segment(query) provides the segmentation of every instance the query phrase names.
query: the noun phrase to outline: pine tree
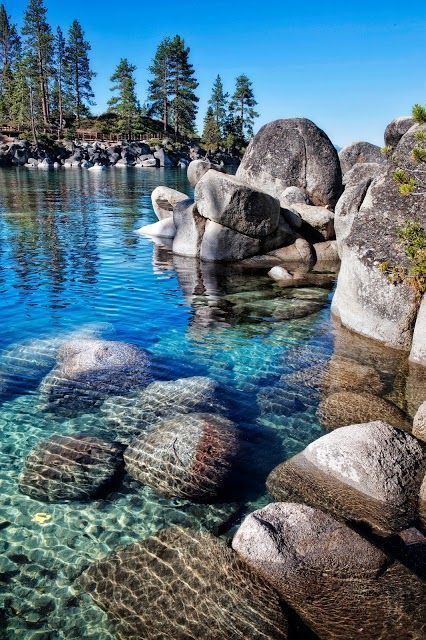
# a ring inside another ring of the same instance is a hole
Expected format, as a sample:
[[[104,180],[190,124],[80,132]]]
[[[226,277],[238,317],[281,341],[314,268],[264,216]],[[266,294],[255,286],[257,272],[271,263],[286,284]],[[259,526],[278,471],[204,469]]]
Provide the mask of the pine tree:
[[[206,148],[210,151],[217,149],[221,143],[222,137],[221,132],[219,128],[217,123],[216,116],[212,107],[209,107],[206,116],[204,120],[204,125],[202,137],[202,141]]]
[[[108,101],[110,110],[119,116],[119,123],[120,131],[126,133],[130,140],[132,136],[132,133],[139,123],[141,111],[139,103],[136,96],[136,81],[134,77],[134,73],[136,69],[135,65],[130,64],[126,58],[120,60],[114,73],[111,77],[113,84],[111,91],[119,93]]]
[[[47,125],[49,121],[50,110],[49,99],[49,83],[52,71],[53,42],[53,38],[50,27],[46,19],[47,10],[42,0],[29,0],[26,12],[24,18],[24,24],[22,32],[26,37],[26,44],[28,56],[28,64],[31,69],[31,75],[35,82],[34,93],[34,99],[39,103],[44,124]]]
[[[67,97],[65,72],[66,66],[65,62],[66,44],[62,29],[58,26],[56,33],[54,44],[54,52],[55,72],[53,92],[53,111],[56,118],[57,117],[59,133],[63,130],[65,124],[64,117],[64,113],[67,107]]]
[[[199,98],[194,93],[198,86],[193,66],[189,61],[190,48],[186,47],[183,39],[177,34],[171,42],[171,68],[170,73],[173,95],[171,102],[172,119],[176,136],[183,133],[189,135],[193,134],[195,127],[195,120],[198,108],[197,105]]]
[[[80,24],[77,20],[74,20],[69,30],[64,59],[65,73],[65,84],[69,95],[70,107],[76,117],[77,126],[80,125],[81,117],[89,115],[89,106],[93,104],[94,95],[91,84],[92,79],[96,74],[91,70],[88,53],[91,49],[89,42],[85,40],[84,33]]]
[[[234,119],[235,124],[239,123],[240,129],[240,134],[244,139],[251,137],[253,133],[253,127],[254,119],[259,115],[254,109],[258,102],[255,100],[251,82],[247,76],[243,74],[236,78],[236,87],[230,105],[230,111]]]
[[[169,123],[170,112],[170,98],[172,94],[172,89],[170,73],[171,69],[171,42],[169,38],[165,38],[160,42],[149,70],[153,77],[149,81],[148,87],[149,115],[158,117],[162,119],[164,132],[167,132]]]
[[[11,115],[12,100],[14,76],[21,52],[21,45],[19,36],[15,25],[12,24],[3,3],[0,6],[0,119],[10,121]]]
[[[224,92],[223,84],[220,75],[218,75],[214,83],[211,96],[208,103],[212,109],[215,118],[216,124],[222,136],[224,135],[227,112],[227,102],[229,94]]]

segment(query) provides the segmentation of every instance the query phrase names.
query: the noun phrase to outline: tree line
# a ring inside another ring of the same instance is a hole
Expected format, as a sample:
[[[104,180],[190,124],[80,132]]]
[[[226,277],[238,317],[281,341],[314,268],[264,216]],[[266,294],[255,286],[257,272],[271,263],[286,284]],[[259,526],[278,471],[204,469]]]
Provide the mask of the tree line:
[[[35,141],[42,130],[56,128],[59,137],[75,134],[75,130],[92,119],[91,108],[95,105],[92,84],[95,73],[92,68],[90,58],[91,47],[78,20],[74,20],[65,34],[60,26],[54,31],[47,19],[47,9],[43,0],[28,0],[21,31],[13,23],[4,4],[0,4],[0,123],[31,132]],[[110,79],[112,96],[108,103],[108,111],[97,118],[96,122],[102,124],[103,132],[116,132],[131,137],[134,132],[146,128],[147,119],[161,120],[161,129],[168,134],[173,133],[178,138],[196,138],[196,119],[199,99],[196,92],[199,85],[190,58],[190,49],[180,35],[161,40],[149,69],[150,76],[146,101],[142,106],[137,96],[135,74],[136,68],[126,57],[120,60]],[[235,90],[231,96],[225,90],[220,76],[216,77],[204,122],[202,140],[207,148],[212,149],[222,146],[241,148],[252,134],[256,103],[251,82],[246,75],[240,75],[236,80]]]

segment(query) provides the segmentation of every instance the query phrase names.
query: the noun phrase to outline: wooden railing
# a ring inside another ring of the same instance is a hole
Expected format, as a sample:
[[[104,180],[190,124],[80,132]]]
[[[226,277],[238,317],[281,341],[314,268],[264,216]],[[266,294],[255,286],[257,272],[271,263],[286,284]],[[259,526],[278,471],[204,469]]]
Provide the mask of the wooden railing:
[[[76,140],[84,142],[95,142],[95,141],[111,143],[132,142],[140,142],[145,140],[156,141],[160,142],[166,134],[150,131],[148,130],[134,133],[130,136],[124,133],[120,134],[104,133],[97,130],[76,129]],[[18,136],[23,130],[6,124],[4,125],[0,124],[0,134],[12,136]],[[54,135],[59,139],[63,138],[63,134],[55,127],[44,127],[37,132],[40,133]]]

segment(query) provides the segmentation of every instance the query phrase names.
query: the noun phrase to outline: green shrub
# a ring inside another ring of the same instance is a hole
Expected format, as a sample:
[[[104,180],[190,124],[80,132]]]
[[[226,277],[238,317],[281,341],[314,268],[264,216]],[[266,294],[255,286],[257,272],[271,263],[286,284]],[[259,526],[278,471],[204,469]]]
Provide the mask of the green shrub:
[[[415,122],[419,124],[423,124],[426,123],[426,107],[425,105],[415,104],[412,109],[412,116]]]

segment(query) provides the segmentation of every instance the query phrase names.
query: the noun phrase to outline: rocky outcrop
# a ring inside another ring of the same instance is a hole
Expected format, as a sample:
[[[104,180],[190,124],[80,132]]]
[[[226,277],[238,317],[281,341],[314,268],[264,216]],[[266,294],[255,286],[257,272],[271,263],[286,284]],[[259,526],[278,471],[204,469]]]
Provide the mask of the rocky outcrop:
[[[387,147],[395,148],[404,134],[414,125],[414,121],[412,117],[397,117],[388,124],[385,130],[384,135],[384,142]]]
[[[234,425],[225,418],[209,414],[195,414],[185,415],[177,415],[159,422],[151,432],[138,438],[130,444],[125,453],[126,470],[134,478],[143,484],[149,485],[162,495],[183,497],[190,499],[203,500],[210,499],[220,493],[228,476],[238,448],[238,433]]]
[[[340,428],[316,440],[299,454],[275,468],[268,477],[267,488],[276,500],[296,500],[330,512],[338,518],[342,517],[350,521],[365,524],[381,535],[390,535],[411,526],[416,519],[419,490],[425,471],[426,460],[421,443],[411,435],[382,422],[377,421],[365,424],[356,424]]]
[[[381,164],[386,162],[386,159],[379,146],[366,142],[356,142],[344,147],[339,153],[339,158],[343,176],[356,164],[371,163],[376,163]]]
[[[114,394],[127,393],[135,389],[146,386],[150,381],[150,360],[147,352],[132,345],[121,342],[92,339],[71,340],[61,347],[58,353],[58,364],[53,370],[43,381],[40,389],[45,408],[50,411],[72,413],[95,405],[109,395]]]
[[[161,530],[154,536],[125,548],[97,562],[84,571],[75,586],[91,595],[97,605],[106,611],[115,628],[118,637],[125,639],[141,638],[145,640],[201,638],[205,640],[234,639],[257,640],[285,640],[287,636],[287,622],[275,591],[260,578],[221,541],[206,533],[177,528]]]
[[[35,499],[50,502],[57,502],[75,500],[85,500],[97,498],[104,496],[120,482],[124,469],[122,453],[124,448],[117,443],[107,442],[98,438],[82,434],[55,435],[38,443],[25,460],[24,468],[18,480],[20,491]]]
[[[222,413],[226,410],[218,397],[218,383],[210,378],[198,376],[170,381],[161,381],[153,382],[135,395],[127,396],[114,396],[106,400],[102,406],[102,413],[110,428],[115,431],[117,439],[128,441],[129,437],[138,435],[142,432],[152,430],[160,418],[168,418],[173,416],[194,413]]]
[[[281,596],[323,640],[387,640],[392,637],[401,640],[420,640],[425,633],[423,588],[421,581],[400,563],[391,560],[379,549],[346,526],[324,513],[306,506],[288,503],[275,503],[252,513],[246,518],[234,537],[232,547],[247,563],[276,589]]]
[[[312,204],[323,207],[327,206],[334,207],[342,191],[340,163],[335,148],[325,133],[309,120],[302,118],[275,120],[262,127],[250,142],[237,173],[238,178],[280,200],[281,206],[286,207],[283,191],[288,187],[295,186],[304,189]]]

